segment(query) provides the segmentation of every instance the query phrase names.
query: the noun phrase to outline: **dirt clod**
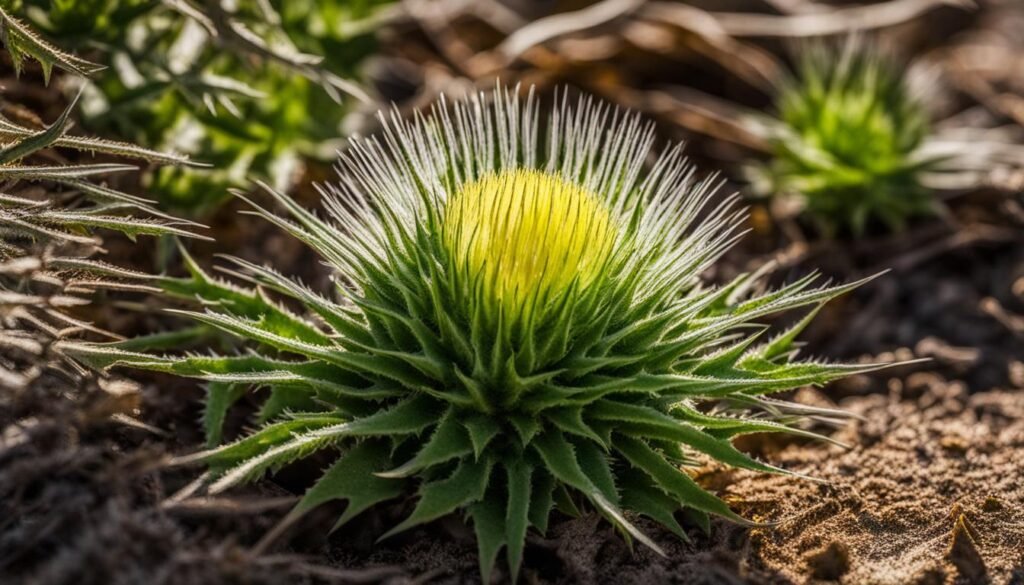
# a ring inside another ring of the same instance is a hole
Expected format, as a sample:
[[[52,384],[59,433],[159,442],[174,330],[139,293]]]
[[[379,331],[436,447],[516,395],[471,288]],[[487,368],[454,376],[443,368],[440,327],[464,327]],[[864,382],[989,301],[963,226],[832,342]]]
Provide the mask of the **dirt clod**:
[[[948,559],[957,569],[962,577],[971,582],[980,582],[985,580],[987,572],[984,561],[978,550],[977,539],[977,533],[964,513],[960,513],[952,531],[949,550],[946,555]]]
[[[850,553],[849,548],[844,542],[834,541],[820,550],[815,552],[807,557],[807,563],[814,578],[826,580],[837,580],[850,570]]]

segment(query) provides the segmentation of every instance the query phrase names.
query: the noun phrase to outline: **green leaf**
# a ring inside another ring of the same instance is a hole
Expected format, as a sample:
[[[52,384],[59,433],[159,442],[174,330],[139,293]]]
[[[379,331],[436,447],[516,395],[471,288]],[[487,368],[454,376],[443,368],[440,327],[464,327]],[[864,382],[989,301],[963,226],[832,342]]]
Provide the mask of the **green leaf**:
[[[622,504],[624,508],[648,517],[662,525],[684,541],[689,542],[689,538],[674,516],[675,512],[681,509],[679,503],[674,499],[651,485],[650,480],[638,473],[629,473],[622,481]]]
[[[410,516],[380,537],[379,541],[417,525],[439,518],[480,500],[484,497],[491,471],[492,463],[489,458],[477,461],[463,458],[451,476],[443,480],[426,483],[421,487],[417,504]]]
[[[554,505],[553,497],[557,482],[551,474],[546,472],[541,468],[536,468],[533,474],[533,487],[531,491],[531,498],[529,504],[529,517],[530,525],[535,527],[542,535],[546,533],[551,512]]]
[[[472,416],[463,420],[462,423],[469,432],[473,448],[474,456],[479,459],[485,448],[495,436],[497,436],[501,429],[497,422],[492,418],[485,416]]]
[[[407,484],[402,480],[380,478],[376,473],[390,466],[389,448],[384,440],[368,439],[358,443],[342,455],[306,493],[288,516],[300,516],[328,501],[340,499],[349,500],[346,509],[331,530],[336,530],[363,511],[380,502],[401,496]]]
[[[822,308],[823,304],[819,304],[812,309],[801,319],[795,324],[776,336],[767,343],[757,348],[756,353],[759,357],[765,360],[774,360],[783,357],[792,351],[797,336],[807,327]]]
[[[791,474],[791,472],[757,461],[734,447],[729,441],[715,438],[688,424],[677,420],[652,408],[608,400],[604,400],[594,404],[588,412],[594,418],[619,421],[624,424],[618,425],[619,433],[678,442],[691,447],[731,466],[762,472]]]
[[[576,441],[574,444],[580,468],[593,485],[597,487],[607,500],[615,505],[619,505],[619,494],[615,484],[615,479],[606,453],[594,443],[590,441]]]
[[[421,394],[408,399],[389,409],[363,418],[321,427],[303,433],[247,459],[227,472],[211,485],[210,493],[217,493],[257,476],[267,470],[280,467],[348,437],[365,437],[416,434],[435,422],[438,415],[437,404],[431,399]],[[215,450],[208,455],[215,458],[223,454],[220,450]]]
[[[325,415],[314,419],[308,418],[282,421],[267,425],[255,433],[229,444],[213,449],[178,458],[175,462],[182,464],[197,462],[205,463],[215,470],[222,470],[259,455],[276,446],[291,441],[295,434],[315,429],[329,427],[343,422],[345,420],[335,416]]]
[[[554,431],[547,431],[531,444],[544,462],[546,468],[557,480],[586,494],[596,493],[596,488],[582,471],[576,458],[573,446],[567,441],[561,433]]]
[[[333,341],[313,324],[303,318],[293,314],[272,302],[263,293],[243,289],[206,275],[183,250],[183,255],[192,273],[192,278],[177,278],[165,277],[161,279],[161,287],[170,294],[191,300],[200,299],[208,306],[215,306],[236,317],[245,317],[260,327],[280,336],[320,345],[332,345]]]
[[[365,324],[358,318],[352,315],[350,310],[314,292],[307,287],[269,268],[251,263],[239,258],[230,256],[226,258],[245,270],[249,279],[260,285],[296,299],[312,310],[330,326],[345,337],[362,344],[372,343],[372,338],[367,331]]]
[[[553,408],[545,411],[546,418],[552,422],[561,430],[571,434],[602,445],[606,446],[601,436],[599,435],[585,423],[582,417],[583,406],[577,406],[575,407],[569,407]]]
[[[560,433],[546,432],[534,444],[546,467],[559,481],[582,492],[615,524],[659,554],[664,555],[664,551],[655,543],[624,518],[621,512],[592,482],[581,469],[574,453],[573,448]]]
[[[177,329],[139,336],[126,340],[117,342],[116,347],[127,352],[138,352],[190,347],[209,333],[209,329],[200,326]],[[146,354],[136,353],[137,356],[145,356],[146,361],[151,361],[153,357]]]
[[[565,484],[557,482],[553,492],[553,504],[559,511],[573,518],[578,518],[582,516],[582,513],[577,505]]]
[[[245,393],[246,387],[242,385],[219,382],[212,382],[206,385],[206,399],[204,404],[203,423],[206,439],[207,448],[213,448],[221,443],[224,422],[228,409]]]
[[[20,74],[25,56],[28,55],[39,61],[43,69],[45,82],[48,84],[53,65],[80,76],[85,77],[106,68],[104,67],[66,53],[44,40],[23,23],[10,15],[0,7],[0,37],[10,53],[16,73]]]
[[[270,385],[270,396],[265,400],[256,416],[256,421],[261,424],[274,419],[288,412],[315,412],[325,410],[315,399],[315,394],[308,389],[285,384]]]
[[[408,392],[386,383],[375,383],[367,386],[365,379],[346,370],[316,360],[302,361],[277,360],[254,354],[237,357],[198,356],[170,357],[127,351],[121,348],[135,345],[134,341],[113,344],[100,344],[61,342],[57,344],[59,350],[96,369],[103,370],[117,366],[129,366],[219,382],[253,384],[294,384],[337,395],[368,400],[376,400],[395,397]]]
[[[530,443],[533,438],[541,429],[541,424],[537,417],[527,415],[518,413],[511,413],[508,417],[509,421],[519,437],[521,443],[524,447]]]
[[[533,470],[531,465],[522,460],[518,460],[506,466],[508,498],[504,521],[505,531],[505,538],[507,545],[507,560],[511,573],[511,582],[516,584],[522,559],[522,555],[525,542],[527,529],[530,523],[529,518],[531,507],[537,498],[532,489]],[[548,512],[544,511],[545,521]]]
[[[688,422],[695,426],[703,428],[706,433],[719,438],[728,438],[751,433],[768,433],[773,432],[790,434],[811,439],[825,441],[845,448],[847,445],[831,437],[768,420],[742,418],[737,416],[716,416],[702,413],[684,402],[672,404],[671,411],[672,416]]]
[[[485,499],[470,506],[469,513],[472,518],[478,547],[478,557],[483,584],[491,583],[491,574],[501,548],[506,545],[504,508],[500,492],[492,488]]]
[[[86,212],[76,211],[45,211],[36,215],[37,220],[45,224],[69,227],[95,229],[100,228],[120,232],[132,239],[140,235],[159,236],[204,237],[174,226],[171,222],[127,216],[114,216],[94,215]],[[4,169],[0,167],[0,176],[7,174]]]
[[[68,126],[70,113],[77,103],[78,96],[76,96],[55,122],[43,130],[29,134],[19,140],[0,148],[0,165],[4,165],[47,147],[53,143],[64,134]],[[0,19],[4,11],[0,8]]]
[[[429,389],[427,380],[401,362],[382,356],[372,356],[346,351],[337,346],[312,343],[287,337],[265,329],[257,322],[209,312],[205,313],[175,310],[170,312],[181,314],[229,333],[260,342],[274,348],[320,360],[354,372],[382,376],[425,391]]]
[[[457,458],[461,458],[473,452],[473,448],[468,434],[463,426],[459,423],[455,414],[450,408],[442,418],[429,439],[412,459],[395,469],[378,473],[379,477],[392,478],[406,477],[426,468]]]
[[[617,434],[614,440],[614,446],[634,467],[644,472],[662,489],[675,498],[680,505],[715,514],[745,525],[752,525],[752,523],[732,512],[725,502],[701,488],[687,475],[671,465],[660,455],[643,442],[637,439]]]

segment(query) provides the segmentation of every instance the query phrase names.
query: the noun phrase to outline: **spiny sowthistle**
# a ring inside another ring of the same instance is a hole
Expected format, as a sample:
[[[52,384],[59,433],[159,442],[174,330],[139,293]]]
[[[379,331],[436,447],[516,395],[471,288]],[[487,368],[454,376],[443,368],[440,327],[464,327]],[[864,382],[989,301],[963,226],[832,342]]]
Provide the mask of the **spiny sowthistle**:
[[[796,76],[784,82],[775,101],[779,117],[769,139],[774,157],[766,167],[755,170],[755,189],[764,194],[792,197],[827,234],[846,229],[856,235],[862,234],[870,221],[880,221],[893,230],[901,229],[908,218],[935,212],[939,208],[931,190],[922,184],[922,174],[940,161],[922,156],[920,149],[929,133],[928,112],[909,89],[902,72],[892,60],[852,39],[839,49],[823,44],[806,44],[800,54]]]
[[[515,580],[528,530],[546,531],[553,507],[569,512],[587,502],[627,537],[662,550],[632,524],[631,514],[647,515],[685,539],[675,513],[684,509],[706,527],[709,513],[744,521],[681,469],[701,454],[747,470],[782,472],[737,450],[729,439],[752,431],[811,434],[787,425],[802,408],[765,397],[771,393],[831,380],[863,368],[795,360],[794,338],[811,317],[768,339],[757,319],[789,308],[815,307],[853,287],[813,287],[813,275],[775,291],[750,295],[759,278],[747,274],[722,287],[702,286],[697,276],[735,242],[741,217],[728,202],[709,208],[710,182],[696,180],[677,146],[662,154],[647,173],[642,170],[653,143],[653,128],[634,117],[587,101],[555,110],[543,139],[535,101],[501,90],[406,120],[382,116],[385,128],[378,137],[355,140],[340,162],[341,181],[322,190],[329,219],[321,219],[284,195],[273,195],[292,215],[287,220],[257,206],[258,213],[314,248],[337,273],[335,300],[264,267],[238,259],[235,273],[257,285],[246,290],[212,278],[190,262],[191,278],[161,280],[166,291],[200,299],[207,310],[185,315],[250,343],[239,355],[156,356],[127,351],[123,346],[65,346],[65,350],[100,367],[127,365],[195,377],[211,382],[206,415],[210,436],[218,437],[225,410],[248,388],[268,388],[259,432],[187,459],[207,463],[212,471],[210,491],[216,493],[319,451],[329,451],[337,458],[285,522],[332,498],[349,500],[338,527],[373,504],[416,493],[415,509],[382,538],[457,511],[467,513],[477,534],[481,570],[486,581],[503,546]],[[299,316],[271,300],[270,291],[303,304],[310,316]],[[758,411],[750,417],[730,408]]]

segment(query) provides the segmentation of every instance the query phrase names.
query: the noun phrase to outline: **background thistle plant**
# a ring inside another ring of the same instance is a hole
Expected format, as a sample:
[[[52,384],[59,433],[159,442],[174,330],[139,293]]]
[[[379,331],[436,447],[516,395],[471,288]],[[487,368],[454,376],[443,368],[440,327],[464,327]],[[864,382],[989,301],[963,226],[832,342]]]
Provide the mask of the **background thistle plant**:
[[[635,527],[628,515],[644,514],[685,538],[674,514],[684,509],[707,529],[709,513],[745,523],[724,502],[698,485],[679,467],[693,464],[698,453],[746,470],[785,473],[738,450],[729,439],[748,432],[784,432],[816,436],[791,424],[811,409],[772,399],[767,395],[871,368],[796,359],[795,338],[821,304],[857,285],[817,287],[813,275],[776,290],[758,293],[759,275],[746,274],[721,287],[705,287],[697,276],[735,242],[742,214],[732,210],[732,199],[713,205],[711,180],[698,181],[677,146],[662,154],[647,173],[642,166],[654,143],[653,127],[588,99],[556,109],[542,141],[536,101],[499,88],[495,94],[439,107],[410,121],[386,115],[380,136],[356,140],[340,160],[340,183],[322,187],[329,219],[321,219],[288,197],[269,190],[292,217],[284,219],[257,205],[256,212],[308,244],[336,271],[337,290],[325,295],[258,264],[235,258],[232,273],[255,286],[247,289],[210,276],[189,259],[189,277],[157,280],[167,293],[201,300],[206,311],[180,313],[245,342],[238,355],[161,356],[130,351],[145,341],[108,345],[62,344],[61,349],[100,368],[124,365],[196,377],[210,383],[206,415],[207,433],[216,441],[226,410],[247,388],[269,388],[260,416],[266,425],[250,436],[181,460],[206,463],[212,471],[209,491],[217,493],[316,452],[329,451],[337,458],[282,524],[282,528],[322,502],[341,498],[349,503],[336,528],[376,503],[416,493],[415,509],[381,538],[459,510],[470,516],[477,535],[481,571],[486,582],[502,547],[515,580],[529,528],[545,532],[553,507],[571,513],[587,501],[623,534],[661,552],[660,547]],[[801,306],[812,308],[805,318],[769,339],[757,319]],[[296,300],[309,314],[296,314],[270,295]]]
[[[912,92],[897,62],[853,39],[838,47],[819,42],[802,45],[795,75],[783,83],[775,100],[779,120],[771,122],[768,138],[774,158],[765,166],[754,169],[754,190],[766,195],[794,197],[827,234],[846,228],[856,235],[863,233],[869,221],[878,220],[894,231],[902,228],[908,218],[936,212],[939,205],[930,189],[922,183],[922,173],[935,169],[943,159],[925,154],[922,148],[929,133],[928,112]]]

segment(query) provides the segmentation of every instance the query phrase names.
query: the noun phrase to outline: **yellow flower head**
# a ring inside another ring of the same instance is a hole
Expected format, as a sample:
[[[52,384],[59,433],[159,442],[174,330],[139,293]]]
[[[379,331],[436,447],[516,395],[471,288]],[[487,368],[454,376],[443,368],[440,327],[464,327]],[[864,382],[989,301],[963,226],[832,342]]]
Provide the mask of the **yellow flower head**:
[[[605,204],[585,189],[558,176],[533,169],[516,169],[488,175],[463,185],[448,203],[444,218],[444,243],[454,258],[457,269],[472,279],[482,279],[485,292],[511,317],[518,315],[535,296],[542,303],[568,290],[577,279],[581,289],[592,283],[611,253],[616,235],[615,225]]]

